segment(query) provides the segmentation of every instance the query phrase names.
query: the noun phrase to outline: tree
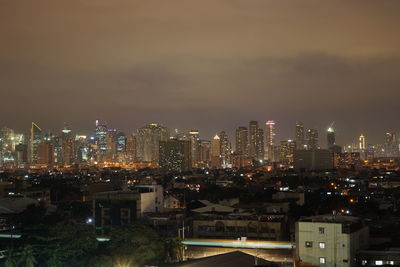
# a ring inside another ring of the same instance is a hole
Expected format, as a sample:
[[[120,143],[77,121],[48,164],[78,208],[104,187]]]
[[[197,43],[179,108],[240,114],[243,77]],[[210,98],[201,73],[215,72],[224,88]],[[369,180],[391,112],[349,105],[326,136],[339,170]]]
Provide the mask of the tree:
[[[178,262],[182,261],[183,259],[184,252],[185,246],[182,242],[182,239],[178,237],[176,238],[169,238],[165,240],[165,245],[167,257],[167,261]]]
[[[108,245],[114,259],[114,263],[117,264],[117,261],[123,259],[139,265],[152,264],[156,264],[160,262],[164,259],[164,244],[156,232],[151,228],[140,223],[133,223],[125,226],[114,228],[111,233],[111,238]],[[130,267],[133,263],[129,263]]]
[[[22,249],[21,253],[20,254],[19,265],[22,266],[30,267],[34,267],[37,262],[35,257],[35,253],[33,247],[30,245],[25,245]]]

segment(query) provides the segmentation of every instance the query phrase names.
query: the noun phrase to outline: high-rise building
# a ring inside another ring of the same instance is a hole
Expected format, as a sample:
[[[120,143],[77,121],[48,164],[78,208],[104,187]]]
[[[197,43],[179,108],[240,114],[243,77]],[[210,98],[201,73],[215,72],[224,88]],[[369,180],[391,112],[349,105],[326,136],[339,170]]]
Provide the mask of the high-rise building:
[[[257,146],[257,160],[262,161],[264,160],[265,153],[264,142],[264,130],[261,128],[258,129]]]
[[[387,132],[385,135],[385,153],[386,157],[398,157],[399,155],[399,143],[397,139],[396,134],[395,132]]]
[[[64,166],[68,165],[72,165],[74,158],[75,153],[74,148],[74,138],[71,130],[66,124],[61,134],[62,146],[62,163]]]
[[[136,138],[134,135],[130,135],[132,136],[127,137],[126,142],[126,160],[129,162],[135,162],[137,161],[136,156],[137,155],[136,148]]]
[[[317,129],[308,129],[307,134],[307,149],[310,150],[315,150],[319,148],[318,141],[318,133]]]
[[[90,149],[88,140],[87,136],[83,135],[76,135],[75,138],[75,143],[74,145],[75,149],[75,154],[74,158],[75,158],[77,162],[81,163],[88,162],[90,159]]]
[[[54,163],[54,147],[53,136],[49,131],[45,136],[42,141],[39,145],[38,148],[39,154],[38,159],[38,163],[41,164],[50,165]]]
[[[275,127],[275,121],[271,120],[270,120],[266,122],[265,129],[265,156],[266,154],[265,158],[267,161],[272,162],[276,161],[275,154],[275,144],[276,146],[275,139],[276,134]]]
[[[217,135],[216,134],[211,143],[211,167],[214,168],[220,168],[221,166],[221,144],[220,137]]]
[[[114,161],[116,160],[117,152],[117,130],[115,129],[108,129],[107,132],[107,145],[106,160],[109,161]]]
[[[329,148],[333,147],[336,143],[335,137],[335,133],[333,127],[329,127],[327,130],[327,144],[328,148]]]
[[[179,172],[183,171],[187,171],[191,169],[192,162],[191,157],[191,144],[190,140],[183,140],[172,139],[165,141],[159,141],[159,164],[160,168],[171,171],[175,171]]]
[[[364,151],[366,147],[366,140],[364,135],[362,133],[359,138],[359,145],[358,149],[361,151]]]
[[[220,143],[221,149],[220,147],[221,160],[221,164],[223,168],[227,168],[227,167],[231,166],[231,157],[232,151],[230,142],[227,135],[225,131],[223,131],[219,133]]]
[[[30,142],[29,147],[30,163],[32,164],[36,164],[38,163],[39,153],[38,147],[42,140],[42,131],[41,129],[36,123],[32,122],[30,132]]]
[[[14,154],[16,142],[15,143],[14,136],[15,138],[14,130],[11,129],[6,127],[2,127],[0,130],[0,166],[10,165],[14,165],[15,161],[15,157]]]
[[[249,144],[248,145],[248,149],[249,157],[253,159],[257,159],[257,155],[258,151],[257,147],[258,143],[258,122],[256,121],[251,121],[249,122],[248,135],[248,140]]]
[[[296,122],[295,137],[296,148],[297,150],[304,149],[305,143],[305,132],[303,123],[299,122]]]
[[[246,127],[241,126],[236,129],[236,139],[235,137],[236,148],[235,152],[245,157],[249,156],[248,155],[248,131]]]
[[[98,161],[104,161],[107,151],[107,124],[98,120],[96,120],[95,125],[96,125],[95,132],[95,136],[98,152]]]
[[[139,161],[144,162],[159,163],[159,141],[165,141],[169,140],[170,134],[168,129],[156,123],[150,123],[138,129],[136,133],[137,149],[137,157]]]
[[[281,141],[280,144],[280,163],[285,166],[288,167],[292,166],[294,161],[294,152],[296,148],[296,143],[292,140],[289,140],[285,141]]]
[[[189,133],[188,138],[190,139],[191,143],[191,151],[192,167],[198,167],[198,163],[200,162],[200,152],[201,142],[198,130],[191,130]]]
[[[211,141],[207,140],[201,140],[200,155],[200,162],[198,165],[198,167],[211,167]]]

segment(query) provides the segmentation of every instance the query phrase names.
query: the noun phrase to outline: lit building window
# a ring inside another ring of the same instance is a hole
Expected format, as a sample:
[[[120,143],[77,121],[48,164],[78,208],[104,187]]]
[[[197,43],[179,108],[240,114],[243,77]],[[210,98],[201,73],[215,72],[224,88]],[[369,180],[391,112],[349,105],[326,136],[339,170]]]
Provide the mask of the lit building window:
[[[376,265],[378,266],[383,265],[383,261],[381,260],[376,260],[375,262],[375,266]]]
[[[325,242],[319,242],[319,247],[323,249],[325,248]]]
[[[326,262],[326,258],[324,257],[320,257],[319,260],[320,264],[325,264]]]
[[[312,247],[313,243],[312,241],[306,241],[305,244],[306,247]]]

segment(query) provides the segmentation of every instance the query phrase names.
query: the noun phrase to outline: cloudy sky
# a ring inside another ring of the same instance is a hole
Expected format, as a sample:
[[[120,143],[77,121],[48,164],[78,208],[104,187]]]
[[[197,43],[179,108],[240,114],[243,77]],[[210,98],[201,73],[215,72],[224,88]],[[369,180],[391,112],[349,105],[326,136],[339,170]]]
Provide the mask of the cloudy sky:
[[[261,124],[270,119],[276,120],[279,139],[293,138],[295,121],[303,121],[307,127],[315,127],[322,131],[335,120],[339,143],[348,143],[361,133],[365,134],[369,142],[382,142],[384,131],[399,131],[400,97],[400,0],[387,1],[229,0],[80,0],[0,0],[0,89],[2,101],[0,107],[0,124],[24,132],[33,120],[43,128],[58,131],[66,121],[79,133],[91,133],[95,119],[105,120],[112,126],[128,133],[148,122],[157,121],[169,127],[184,130],[198,128],[203,138],[208,138],[221,129],[232,133],[237,126],[246,125],[249,120],[259,120]],[[321,133],[321,143],[324,144],[325,135]]]

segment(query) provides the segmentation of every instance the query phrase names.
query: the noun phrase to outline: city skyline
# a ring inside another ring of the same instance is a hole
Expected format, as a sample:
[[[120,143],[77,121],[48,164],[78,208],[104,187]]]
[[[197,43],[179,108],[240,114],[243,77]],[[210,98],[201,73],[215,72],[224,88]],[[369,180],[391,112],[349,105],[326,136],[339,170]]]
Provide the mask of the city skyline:
[[[153,120],[174,128],[190,129],[196,127],[210,137],[217,131],[224,130],[232,137],[235,128],[252,120],[263,121],[273,118],[277,123],[279,140],[285,140],[293,134],[292,126],[297,120],[321,132],[333,121],[337,121],[339,143],[361,133],[368,133],[368,139],[379,142],[384,131],[399,131],[399,107],[397,100],[400,96],[400,39],[396,33],[400,25],[398,14],[400,3],[392,0],[379,5],[374,1],[331,3],[316,1],[238,1],[228,4],[224,1],[172,1],[164,2],[114,1],[58,1],[40,0],[33,3],[26,1],[5,1],[0,4],[0,33],[3,40],[0,44],[0,89],[7,96],[0,109],[2,116],[0,124],[23,131],[32,120],[57,130],[61,122],[68,121],[74,128],[90,131],[92,118],[102,118],[126,132]]]

